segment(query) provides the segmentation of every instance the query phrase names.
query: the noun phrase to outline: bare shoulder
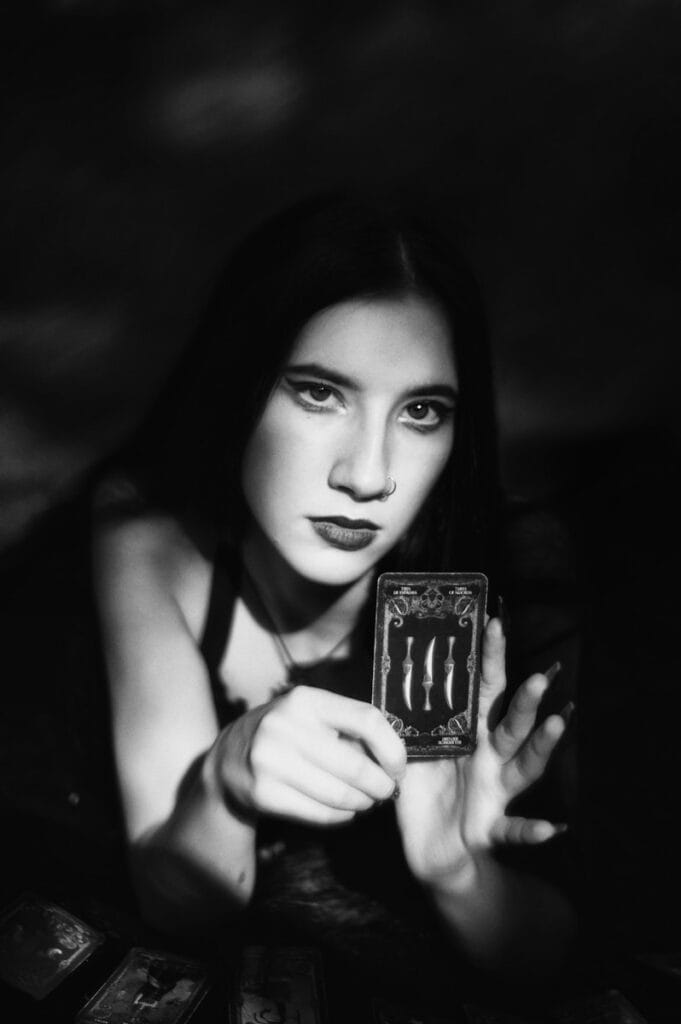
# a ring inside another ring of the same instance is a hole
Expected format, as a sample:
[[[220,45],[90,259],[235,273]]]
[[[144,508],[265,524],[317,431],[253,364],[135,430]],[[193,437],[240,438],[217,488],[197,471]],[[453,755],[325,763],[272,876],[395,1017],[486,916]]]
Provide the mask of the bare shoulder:
[[[199,636],[205,616],[212,573],[213,547],[208,538],[200,537],[172,516],[158,512],[111,520],[97,525],[94,538],[95,585],[103,601],[122,599],[131,610],[138,603],[173,603],[177,605],[193,637]]]

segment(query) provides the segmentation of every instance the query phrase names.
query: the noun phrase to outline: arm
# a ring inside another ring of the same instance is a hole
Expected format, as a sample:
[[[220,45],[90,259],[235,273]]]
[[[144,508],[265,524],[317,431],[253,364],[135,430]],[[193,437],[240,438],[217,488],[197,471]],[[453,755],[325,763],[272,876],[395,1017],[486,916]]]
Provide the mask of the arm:
[[[160,927],[187,928],[244,905],[250,897],[255,878],[254,821],[227,806],[217,791],[214,750],[219,732],[207,674],[189,623],[176,597],[179,579],[201,581],[202,563],[177,525],[168,519],[134,519],[106,525],[97,532],[94,553],[95,583],[110,690],[115,758],[136,888],[145,917]],[[206,601],[192,600],[188,603],[201,607]]]
[[[576,932],[575,914],[563,895],[548,882],[502,865],[495,855],[495,847],[507,843],[540,843],[556,835],[562,828],[549,822],[506,816],[507,803],[541,775],[565,725],[561,716],[551,716],[533,732],[537,708],[549,682],[545,675],[532,676],[516,693],[504,718],[495,725],[495,711],[505,687],[504,640],[498,620],[492,620],[485,631],[477,750],[470,757],[410,764],[396,808],[407,860],[416,878],[423,884],[450,934],[478,966],[517,981],[523,972],[531,980],[553,977],[569,956]]]
[[[275,815],[318,826],[342,824],[391,794],[405,767],[404,748],[381,714],[369,704],[303,686],[248,711],[220,732],[216,719],[207,674],[194,639],[201,626],[182,611],[206,602],[185,599],[187,583],[201,574],[200,560],[176,525],[166,521],[136,520],[101,529],[95,548],[96,581],[111,694],[115,755],[136,885],[145,916],[157,926],[176,931],[203,928],[249,903],[255,880],[255,830],[260,814]],[[182,602],[174,595],[184,587]]]

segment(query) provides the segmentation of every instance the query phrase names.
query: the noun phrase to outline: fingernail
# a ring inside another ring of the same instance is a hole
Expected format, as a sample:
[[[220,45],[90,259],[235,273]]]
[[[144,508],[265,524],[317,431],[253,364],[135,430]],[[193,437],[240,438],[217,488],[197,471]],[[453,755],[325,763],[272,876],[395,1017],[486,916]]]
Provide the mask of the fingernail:
[[[399,798],[400,794],[400,789],[399,784],[396,783],[391,798],[395,801]]]
[[[566,723],[569,721],[572,715],[575,710],[575,703],[569,700],[560,712],[561,718],[562,716]]]
[[[549,684],[553,681],[557,674],[561,671],[562,667],[560,661],[556,661],[543,673],[546,677]]]
[[[507,635],[510,620],[505,600],[501,594],[497,594],[497,603],[498,617],[501,623],[503,633]]]

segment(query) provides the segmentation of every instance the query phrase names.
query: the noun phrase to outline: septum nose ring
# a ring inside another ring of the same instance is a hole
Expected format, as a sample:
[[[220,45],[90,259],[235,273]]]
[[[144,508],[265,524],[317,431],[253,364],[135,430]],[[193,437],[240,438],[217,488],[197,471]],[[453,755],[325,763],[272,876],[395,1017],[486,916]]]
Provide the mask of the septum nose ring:
[[[379,499],[382,502],[386,501],[388,497],[395,493],[397,485],[395,480],[389,474],[387,477],[388,487],[382,494]]]

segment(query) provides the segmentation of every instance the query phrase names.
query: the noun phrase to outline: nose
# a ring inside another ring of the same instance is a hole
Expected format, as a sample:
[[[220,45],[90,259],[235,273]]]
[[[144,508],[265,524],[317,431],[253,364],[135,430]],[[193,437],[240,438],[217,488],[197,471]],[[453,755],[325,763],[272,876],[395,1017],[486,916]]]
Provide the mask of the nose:
[[[332,489],[345,492],[356,501],[368,501],[380,499],[388,485],[389,459],[387,430],[384,423],[368,424],[359,420],[344,436],[329,473],[328,484]]]

